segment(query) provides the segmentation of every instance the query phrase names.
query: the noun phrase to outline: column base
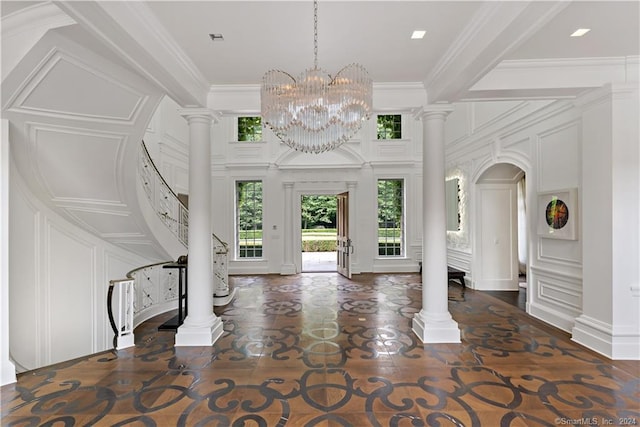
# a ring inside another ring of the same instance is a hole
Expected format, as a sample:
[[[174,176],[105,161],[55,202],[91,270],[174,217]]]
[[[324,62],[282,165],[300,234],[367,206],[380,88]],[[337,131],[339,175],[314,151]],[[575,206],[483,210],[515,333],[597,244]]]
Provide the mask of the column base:
[[[232,301],[235,296],[236,290],[234,287],[229,294],[225,296],[216,296],[214,293],[213,300],[213,305],[216,306],[223,306],[228,304]]]
[[[414,316],[412,324],[412,329],[414,332],[423,343],[461,343],[461,336],[457,322],[454,321],[448,313],[440,318],[429,317],[421,312]]]
[[[178,328],[178,330],[175,336],[175,346],[210,346],[219,339],[223,332],[223,324],[220,318],[213,316],[210,324],[200,325],[191,325],[186,322]]]
[[[127,335],[121,336],[117,338],[117,343],[116,350],[119,350],[127,348],[132,347],[135,345],[134,340],[135,340],[134,335],[133,333]]]
[[[295,264],[283,264],[281,268],[281,270],[280,274],[283,275],[291,275],[296,274],[296,269]]]
[[[10,360],[5,359],[0,362],[1,365],[0,370],[0,386],[3,386],[9,384],[15,383],[17,380],[15,366]]]

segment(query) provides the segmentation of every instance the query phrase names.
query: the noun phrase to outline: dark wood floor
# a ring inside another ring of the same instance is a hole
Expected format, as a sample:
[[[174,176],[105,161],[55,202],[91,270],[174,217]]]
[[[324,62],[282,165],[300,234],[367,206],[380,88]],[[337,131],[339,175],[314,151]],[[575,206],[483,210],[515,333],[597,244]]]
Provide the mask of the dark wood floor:
[[[241,276],[231,278],[238,295],[230,305],[215,310],[224,322],[225,334],[211,347],[174,347],[174,332],[157,330],[157,326],[174,313],[159,316],[136,329],[136,348],[111,351],[21,374],[16,384],[1,387],[2,425],[97,426],[524,426],[588,425],[637,425],[640,421],[640,362],[612,362],[571,342],[568,335],[527,316],[520,308],[487,294],[451,285],[449,307],[463,334],[461,344],[422,345],[411,331],[411,318],[421,307],[421,286],[418,274],[359,275],[350,281],[334,273],[310,273],[292,276]]]

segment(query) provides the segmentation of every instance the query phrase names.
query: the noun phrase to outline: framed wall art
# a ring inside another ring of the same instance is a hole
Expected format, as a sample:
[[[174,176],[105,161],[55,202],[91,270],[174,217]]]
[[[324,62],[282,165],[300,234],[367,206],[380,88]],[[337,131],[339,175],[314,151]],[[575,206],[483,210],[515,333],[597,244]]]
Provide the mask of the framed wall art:
[[[538,235],[547,238],[573,240],[577,240],[577,224],[578,220],[577,197],[577,188],[567,189],[538,193]]]

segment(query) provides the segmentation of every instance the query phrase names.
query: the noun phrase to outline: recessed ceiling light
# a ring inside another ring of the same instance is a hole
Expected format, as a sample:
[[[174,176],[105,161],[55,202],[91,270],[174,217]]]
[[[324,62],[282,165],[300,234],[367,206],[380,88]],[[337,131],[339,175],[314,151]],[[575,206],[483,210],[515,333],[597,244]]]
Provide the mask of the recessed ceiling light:
[[[411,39],[421,39],[425,36],[426,32],[427,31],[421,30],[416,30],[412,32]]]
[[[580,37],[586,34],[586,33],[590,31],[590,29],[586,28],[579,28],[581,29],[577,29],[572,35],[571,33],[571,37]]]
[[[224,38],[222,34],[209,34],[210,37],[212,41],[224,41]]]

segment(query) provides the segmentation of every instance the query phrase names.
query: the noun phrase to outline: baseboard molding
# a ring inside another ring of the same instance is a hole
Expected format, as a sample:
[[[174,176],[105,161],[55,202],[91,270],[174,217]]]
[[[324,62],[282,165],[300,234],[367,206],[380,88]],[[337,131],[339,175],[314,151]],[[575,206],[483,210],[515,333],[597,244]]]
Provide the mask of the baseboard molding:
[[[409,259],[375,259],[373,266],[373,273],[414,273],[419,271],[419,264],[415,260]]]
[[[267,265],[261,262],[255,264],[250,262],[244,263],[240,262],[240,263],[229,264],[228,271],[228,275],[235,275],[258,274],[269,274],[269,270]]]
[[[575,319],[575,325],[572,331],[572,340],[575,342],[614,360],[640,360],[640,332],[629,328],[618,328],[621,330],[615,331],[612,325],[586,315],[582,315]]]
[[[571,316],[553,309],[549,307],[530,302],[527,302],[527,313],[540,320],[564,331],[569,333],[571,332],[575,322],[575,318]]]
[[[514,280],[478,280],[474,282],[474,289],[481,291],[519,291],[518,279]]]

